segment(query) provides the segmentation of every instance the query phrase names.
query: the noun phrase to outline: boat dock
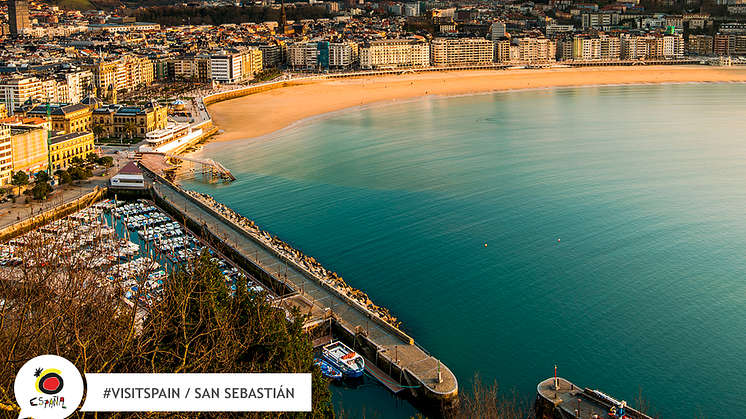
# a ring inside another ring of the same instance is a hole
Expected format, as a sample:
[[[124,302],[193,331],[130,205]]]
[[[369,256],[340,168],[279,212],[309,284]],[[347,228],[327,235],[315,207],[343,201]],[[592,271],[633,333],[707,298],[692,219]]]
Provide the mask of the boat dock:
[[[365,371],[372,376],[391,391],[392,393],[396,394],[404,390],[404,387],[395,382],[392,378],[387,375],[381,370],[371,361],[369,359],[365,359]]]
[[[457,399],[458,383],[451,371],[406,334],[381,318],[378,314],[317,276],[256,237],[253,232],[231,219],[234,215],[221,213],[161,178],[156,180],[154,187],[155,196],[179,211],[183,217],[200,226],[223,245],[230,247],[283,287],[280,304],[298,307],[302,314],[310,315],[305,326],[319,325],[331,318],[336,336],[370,361],[372,374],[387,380],[383,375],[392,377],[388,386],[393,392],[400,393],[404,390],[426,406],[437,409],[446,408]]]
[[[220,163],[210,158],[200,158],[180,155],[163,152],[138,152],[142,164],[146,165],[152,171],[160,176],[165,176],[164,171],[176,168],[165,163],[167,159],[175,159],[199,164],[203,167],[209,167],[210,171],[210,177],[214,179],[222,179],[231,182],[236,180],[236,177],[224,166]],[[160,155],[161,159],[157,159]],[[143,158],[144,157],[150,157],[152,158]]]
[[[587,418],[592,419],[615,419],[624,415],[631,419],[652,419],[651,417],[626,405],[626,401],[620,401],[597,390],[579,388],[567,380],[553,377],[543,381],[537,386],[537,397],[535,405],[536,417],[547,417],[567,419]]]

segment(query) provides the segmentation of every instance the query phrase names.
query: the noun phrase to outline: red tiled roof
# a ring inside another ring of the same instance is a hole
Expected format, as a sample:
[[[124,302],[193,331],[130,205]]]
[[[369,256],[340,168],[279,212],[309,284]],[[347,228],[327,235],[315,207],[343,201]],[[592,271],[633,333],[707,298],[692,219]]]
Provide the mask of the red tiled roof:
[[[141,169],[133,162],[129,162],[117,173],[122,174],[141,174],[143,173]]]

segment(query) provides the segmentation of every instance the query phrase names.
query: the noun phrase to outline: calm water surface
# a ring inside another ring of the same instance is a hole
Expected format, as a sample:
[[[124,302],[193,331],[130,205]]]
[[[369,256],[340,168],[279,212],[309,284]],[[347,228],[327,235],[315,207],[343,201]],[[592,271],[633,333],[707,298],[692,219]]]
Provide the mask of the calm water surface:
[[[208,193],[322,263],[400,318],[403,329],[453,370],[464,389],[475,372],[532,398],[538,382],[551,376],[556,363],[560,375],[581,386],[595,388],[631,402],[641,389],[667,417],[694,418],[699,409],[710,417],[729,417],[746,410],[746,157],[746,85],[720,84],[584,88],[522,92],[416,102],[349,113],[283,131],[262,142],[211,143],[201,151],[233,170],[239,180],[229,185],[210,185],[189,181],[183,186]],[[367,404],[389,417],[407,417],[414,409],[371,387],[357,390],[335,390],[335,400],[349,406]]]

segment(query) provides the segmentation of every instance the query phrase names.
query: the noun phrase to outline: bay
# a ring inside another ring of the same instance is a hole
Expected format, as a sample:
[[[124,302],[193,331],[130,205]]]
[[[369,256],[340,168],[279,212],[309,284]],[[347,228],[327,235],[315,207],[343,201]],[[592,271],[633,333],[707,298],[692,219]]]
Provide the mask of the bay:
[[[739,84],[699,84],[589,87],[516,92],[420,101],[341,114],[293,127],[262,139],[208,144],[199,154],[215,158],[239,178],[230,185],[183,181],[183,186],[212,196],[317,260],[399,318],[404,329],[455,373],[463,390],[475,373],[531,399],[539,382],[551,376],[557,364],[560,377],[632,402],[642,390],[667,417],[693,417],[700,411],[710,417],[727,417],[730,412],[746,411],[745,391],[746,226],[746,86]],[[384,412],[384,417],[407,417],[414,410],[375,389],[335,390],[336,403],[367,404]]]

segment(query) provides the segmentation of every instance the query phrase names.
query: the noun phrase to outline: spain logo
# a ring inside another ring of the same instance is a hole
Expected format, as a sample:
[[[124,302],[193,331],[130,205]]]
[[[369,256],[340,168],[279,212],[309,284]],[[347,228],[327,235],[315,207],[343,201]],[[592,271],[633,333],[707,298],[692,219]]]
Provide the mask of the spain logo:
[[[61,375],[61,371],[56,369],[50,369],[42,370],[42,367],[35,370],[34,376],[37,377],[35,385],[37,391],[48,395],[54,395],[58,393],[63,389],[64,383]]]

